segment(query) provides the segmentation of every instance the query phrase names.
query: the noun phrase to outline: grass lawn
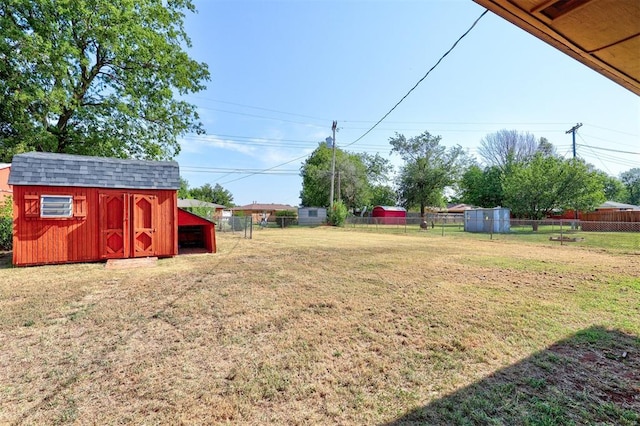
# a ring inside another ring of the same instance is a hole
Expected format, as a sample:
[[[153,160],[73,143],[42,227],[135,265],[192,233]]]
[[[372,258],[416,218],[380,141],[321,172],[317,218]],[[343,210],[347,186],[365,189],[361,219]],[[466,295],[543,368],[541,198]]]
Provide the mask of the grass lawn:
[[[321,227],[255,230],[251,241],[228,234],[218,235],[219,254],[183,256],[158,261],[157,267],[107,271],[102,263],[0,269],[0,424],[351,424],[640,425],[640,256],[632,251],[472,237],[443,238],[436,232],[403,234],[363,232],[359,229]]]
[[[495,240],[510,240],[515,242],[536,243],[552,246],[560,245],[560,241],[550,241],[550,237],[578,237],[578,242],[566,242],[562,244],[632,254],[640,253],[640,232],[586,232],[578,230],[572,230],[568,224],[561,227],[557,224],[553,225],[541,225],[535,233],[530,225],[512,225],[509,233],[501,234],[473,233],[465,232],[462,224],[457,223],[439,224],[425,231],[415,224],[401,225],[351,224],[346,225],[346,229],[357,230],[363,232],[402,234],[422,234],[427,233],[431,235],[452,238],[456,238],[484,240],[490,239]]]

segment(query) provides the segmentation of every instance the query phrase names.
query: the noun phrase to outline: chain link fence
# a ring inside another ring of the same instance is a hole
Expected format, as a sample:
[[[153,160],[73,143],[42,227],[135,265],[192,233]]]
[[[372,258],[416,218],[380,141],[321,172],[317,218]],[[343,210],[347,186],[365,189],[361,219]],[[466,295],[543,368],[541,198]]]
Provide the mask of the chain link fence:
[[[553,245],[575,245],[636,253],[640,253],[640,222],[620,222],[586,221],[561,219],[532,220],[480,218],[466,218],[461,214],[426,214],[423,220],[418,214],[410,214],[405,217],[366,217],[348,216],[344,228],[370,232],[412,234],[410,233],[443,237],[522,241]],[[253,237],[253,232],[269,229],[286,229],[292,226],[300,226],[295,216],[281,216],[272,221],[262,221],[254,222],[250,216],[234,216],[220,219],[216,227],[217,232],[230,232],[249,239]]]
[[[251,216],[232,216],[230,217],[224,217],[219,219],[216,225],[216,231],[223,233],[232,233],[241,235],[248,239],[252,238],[254,230],[260,230],[270,228],[278,228],[283,229],[292,226],[298,226],[298,218],[295,216],[277,216],[271,221],[262,220],[255,222]]]
[[[227,233],[231,233],[238,234],[247,238],[251,239],[252,237],[253,228],[252,217],[250,216],[232,216],[228,217],[223,217],[219,219],[216,225],[216,232]]]
[[[505,240],[542,243],[552,245],[564,244],[611,249],[640,253],[640,222],[613,222],[569,220],[524,220],[516,219],[496,220],[489,218],[465,220],[464,215],[446,214],[429,214],[423,219],[418,216],[410,216],[400,218],[348,217],[345,227],[365,231],[391,233],[417,233],[447,237]]]

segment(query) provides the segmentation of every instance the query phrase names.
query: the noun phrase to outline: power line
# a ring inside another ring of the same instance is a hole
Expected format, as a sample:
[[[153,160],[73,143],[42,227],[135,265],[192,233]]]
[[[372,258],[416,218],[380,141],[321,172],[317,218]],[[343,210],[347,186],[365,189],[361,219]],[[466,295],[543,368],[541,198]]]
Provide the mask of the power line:
[[[597,149],[605,151],[617,151],[615,150],[605,149],[591,146],[586,144],[578,144],[578,146],[584,147],[589,149],[593,155],[604,167],[611,174],[610,169],[605,165],[604,161],[618,165],[629,167],[633,167],[638,163],[628,160],[604,153],[596,153],[593,149]],[[582,136],[583,135],[578,134],[578,136],[582,141],[586,142]],[[584,154],[580,156],[584,158]]]
[[[610,175],[611,173],[611,172],[602,159],[596,155],[595,151],[593,151],[590,146],[586,145],[578,144],[578,146],[583,146],[588,148],[591,149],[591,151],[598,159],[602,165],[607,171]],[[578,137],[582,140],[584,141],[584,138],[579,134],[578,133]]]
[[[210,110],[220,112],[250,117],[283,122],[295,124],[299,124],[308,126],[312,126],[320,128],[322,126],[315,124],[311,124],[307,122],[296,121],[279,118],[264,116],[253,114],[238,112],[209,107],[205,107],[199,106],[198,108],[206,110]]]
[[[587,123],[586,125],[589,127],[592,127],[617,133],[632,136],[639,137],[639,135],[637,134],[631,133],[609,128],[595,125]]]
[[[578,146],[582,146],[587,147],[593,149],[604,151],[619,153],[636,155],[640,155],[640,152],[634,152],[618,150],[607,148],[595,147],[584,144],[578,144]]]
[[[293,159],[272,167],[270,168],[264,169],[260,172],[256,172],[250,173],[245,176],[223,182],[220,184],[222,185],[234,182],[240,180],[265,172],[276,169],[276,168],[295,162],[293,161],[298,161],[304,158],[308,157],[308,155],[306,154],[299,157]]]
[[[294,116],[316,120],[321,121],[328,121],[328,119],[315,117],[301,114],[288,112],[277,110],[260,107],[254,106],[233,102],[219,100],[202,97],[196,96],[192,98],[206,100],[208,101],[226,104],[247,108],[265,111]]]
[[[261,169],[235,168],[223,168],[209,167],[191,166],[185,165],[187,166],[181,166],[181,171],[201,173],[225,174],[245,174],[249,173],[264,174],[273,174],[294,175],[298,175],[301,171],[294,169],[285,169],[266,171],[266,172]]]
[[[372,131],[379,124],[386,118],[408,97],[418,86],[442,61],[458,44],[476,25],[484,15],[486,15],[489,11],[485,9],[485,10],[473,23],[453,44],[427,72],[389,111],[368,130],[364,134],[354,141],[344,146],[350,146],[359,141]],[[301,156],[269,168],[262,171],[265,171],[273,170],[307,157],[307,154]],[[259,173],[255,172],[242,177],[221,183],[223,185],[253,176]]]
[[[355,144],[363,138],[369,133],[398,107],[418,86],[441,62],[457,45],[475,26],[479,21],[489,10],[485,10],[473,23],[454,43],[449,50],[446,51],[440,58],[426,73],[395,105],[379,120],[368,130],[362,135],[358,138],[349,144],[345,145],[345,147]]]
[[[627,146],[637,146],[637,144],[631,145],[626,144],[618,141],[613,141],[609,139],[605,139],[600,137],[595,136],[586,134],[583,135],[586,136],[592,139],[596,139],[604,142],[608,142],[612,144]]]

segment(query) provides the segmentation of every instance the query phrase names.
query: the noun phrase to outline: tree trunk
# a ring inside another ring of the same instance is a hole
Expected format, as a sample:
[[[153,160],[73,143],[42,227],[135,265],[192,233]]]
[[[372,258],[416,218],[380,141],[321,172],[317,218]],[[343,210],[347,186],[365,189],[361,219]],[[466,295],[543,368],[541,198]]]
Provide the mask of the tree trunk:
[[[537,232],[538,231],[539,223],[537,220],[532,220],[532,222],[531,223],[533,232]]]

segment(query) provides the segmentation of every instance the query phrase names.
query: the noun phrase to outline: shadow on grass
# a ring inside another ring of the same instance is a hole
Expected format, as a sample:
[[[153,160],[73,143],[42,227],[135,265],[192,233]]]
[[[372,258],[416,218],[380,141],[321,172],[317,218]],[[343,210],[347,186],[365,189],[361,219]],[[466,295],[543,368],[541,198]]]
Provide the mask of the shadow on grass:
[[[589,424],[640,425],[640,339],[635,336],[599,327],[592,327],[556,343],[552,346],[463,389],[410,412],[387,425],[392,426],[425,424],[430,425],[574,425]]]

